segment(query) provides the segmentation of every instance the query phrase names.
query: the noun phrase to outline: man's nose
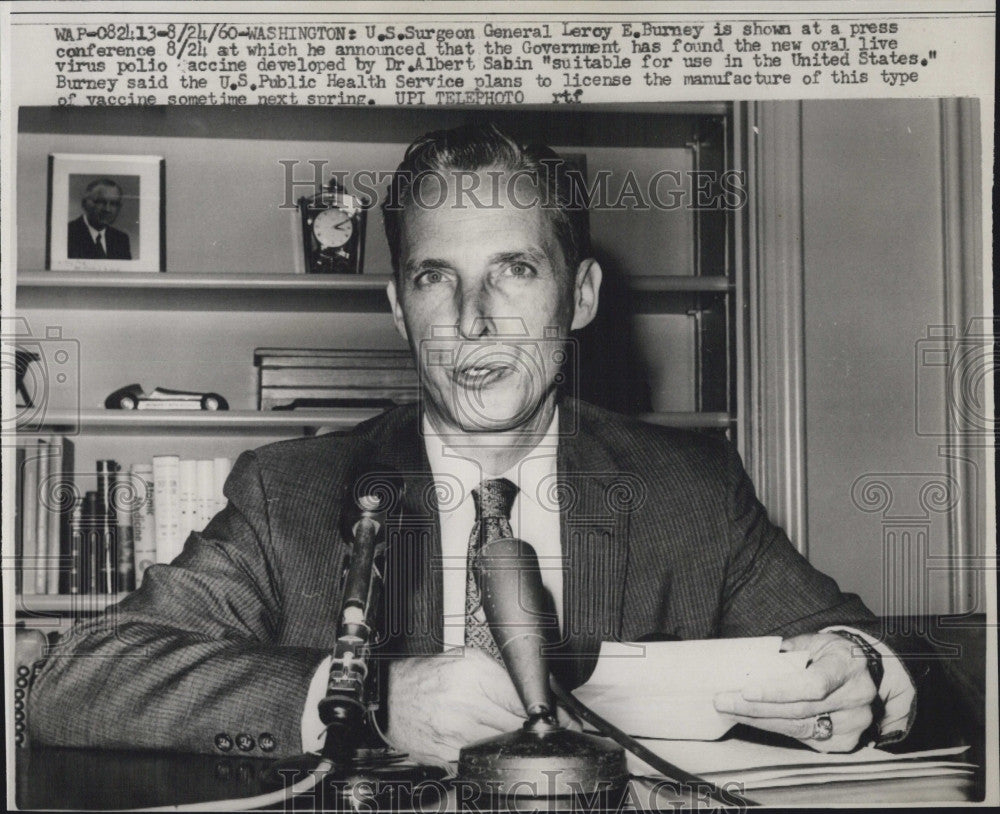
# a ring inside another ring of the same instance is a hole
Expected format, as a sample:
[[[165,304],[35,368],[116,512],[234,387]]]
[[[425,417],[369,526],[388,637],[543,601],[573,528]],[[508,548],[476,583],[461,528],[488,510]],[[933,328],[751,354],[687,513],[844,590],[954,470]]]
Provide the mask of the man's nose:
[[[496,334],[496,329],[492,307],[492,297],[487,287],[481,284],[471,287],[463,287],[459,293],[459,331],[462,337],[468,339],[478,339]]]

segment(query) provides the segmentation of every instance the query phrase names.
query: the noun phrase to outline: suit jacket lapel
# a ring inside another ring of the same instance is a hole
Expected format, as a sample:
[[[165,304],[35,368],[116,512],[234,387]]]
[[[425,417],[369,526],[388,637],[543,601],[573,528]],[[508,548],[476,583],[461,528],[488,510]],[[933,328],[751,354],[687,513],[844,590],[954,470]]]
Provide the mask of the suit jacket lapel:
[[[582,420],[576,402],[567,398],[560,406],[560,434],[558,464],[562,550],[565,564],[563,594],[563,636],[552,657],[552,670],[565,686],[574,687],[584,683],[594,669],[601,641],[618,638],[621,627],[623,588],[628,556],[628,506],[621,501],[622,490],[628,488],[629,474],[619,472],[616,463],[598,435],[599,428],[587,426]]]
[[[424,655],[441,652],[443,638],[443,589],[441,567],[441,548],[437,498],[421,431],[419,412],[415,409],[400,411],[401,419],[382,439],[376,467],[397,473],[402,478],[404,488],[401,505],[390,513],[387,530],[386,613],[383,627],[384,655]]]

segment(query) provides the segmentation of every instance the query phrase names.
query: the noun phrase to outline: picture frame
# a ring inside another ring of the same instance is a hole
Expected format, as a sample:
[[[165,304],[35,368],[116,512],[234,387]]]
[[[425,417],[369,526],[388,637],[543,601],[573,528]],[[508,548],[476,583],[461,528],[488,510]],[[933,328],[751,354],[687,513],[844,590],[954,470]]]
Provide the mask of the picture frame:
[[[165,161],[162,156],[144,155],[109,155],[54,153],[49,155],[48,168],[46,235],[46,270],[62,271],[162,272],[166,271],[165,242]]]

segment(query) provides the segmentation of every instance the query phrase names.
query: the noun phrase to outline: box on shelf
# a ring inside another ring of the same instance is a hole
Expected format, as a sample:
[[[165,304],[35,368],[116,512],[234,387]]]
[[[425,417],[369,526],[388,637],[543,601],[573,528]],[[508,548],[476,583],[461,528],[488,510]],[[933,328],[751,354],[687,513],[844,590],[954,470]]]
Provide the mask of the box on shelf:
[[[400,404],[416,401],[418,397],[418,376],[410,351],[403,350],[300,349],[293,348],[257,348],[254,352],[254,363],[258,370],[258,406],[259,410],[292,409],[299,407],[323,407]]]

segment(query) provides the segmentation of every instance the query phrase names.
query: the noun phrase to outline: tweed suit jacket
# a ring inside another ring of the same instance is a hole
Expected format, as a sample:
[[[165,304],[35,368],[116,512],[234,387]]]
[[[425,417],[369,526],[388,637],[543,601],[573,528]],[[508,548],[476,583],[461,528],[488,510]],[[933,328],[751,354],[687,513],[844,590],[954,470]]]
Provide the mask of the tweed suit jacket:
[[[67,258],[72,259],[102,259],[97,251],[89,230],[82,215],[69,223],[67,230]],[[105,243],[107,251],[107,259],[131,260],[130,239],[128,234],[109,225],[105,230]]]
[[[227,507],[200,533],[192,534],[174,563],[150,567],[141,588],[98,619],[81,623],[60,642],[35,681],[29,700],[28,728],[33,738],[49,744],[214,752],[221,733],[252,735],[256,755],[262,742],[274,745],[271,757],[301,752],[300,725],[309,681],[336,638],[350,493],[358,472],[391,468],[405,480],[405,492],[389,523],[385,632],[378,649],[387,658],[440,653],[443,629],[438,508],[415,405],[393,410],[345,434],[280,442],[240,456],[226,485]],[[553,653],[553,669],[570,687],[582,684],[593,670],[601,639],[668,635],[685,639],[813,632],[835,623],[867,627],[874,618],[857,597],[843,592],[797,553],[782,531],[769,522],[734,449],[724,440],[643,424],[567,398],[561,404],[557,491],[565,562],[563,634]]]

